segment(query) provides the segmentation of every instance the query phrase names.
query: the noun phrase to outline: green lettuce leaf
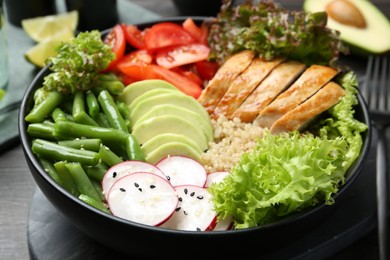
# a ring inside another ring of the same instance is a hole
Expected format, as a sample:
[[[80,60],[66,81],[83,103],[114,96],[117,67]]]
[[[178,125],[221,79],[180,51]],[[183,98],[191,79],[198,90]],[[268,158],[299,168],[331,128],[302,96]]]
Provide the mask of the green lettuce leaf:
[[[232,214],[235,220],[235,228],[245,228],[257,226],[272,222],[279,218],[295,211],[314,205],[323,200],[328,204],[333,204],[332,194],[338,191],[338,184],[344,180],[344,172],[342,167],[348,148],[347,142],[342,138],[337,138],[332,140],[324,139],[310,135],[301,136],[299,132],[293,132],[288,135],[275,135],[267,134],[258,140],[256,148],[251,152],[243,155],[240,161],[233,169],[231,173],[223,182],[211,186],[210,191],[213,195],[216,210],[223,219]]]

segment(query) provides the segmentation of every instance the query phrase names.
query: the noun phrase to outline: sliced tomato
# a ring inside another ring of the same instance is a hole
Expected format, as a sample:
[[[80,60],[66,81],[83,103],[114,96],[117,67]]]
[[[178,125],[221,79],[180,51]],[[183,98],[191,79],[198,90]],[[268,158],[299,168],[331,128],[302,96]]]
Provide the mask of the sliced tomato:
[[[136,50],[129,53],[125,55],[121,58],[117,64],[117,66],[121,64],[132,63],[136,63],[151,64],[153,61],[153,57],[151,53],[147,50],[143,49],[144,50]]]
[[[193,97],[196,99],[201,95],[202,90],[201,86],[190,80],[188,78],[168,69],[162,67],[157,65],[149,65],[153,71],[153,74],[158,78],[165,80],[169,82],[175,86],[184,93]]]
[[[194,42],[194,38],[181,26],[177,24],[170,22],[161,22],[163,23],[158,23],[149,28],[145,33],[145,42],[147,49],[156,49],[171,46],[188,44]]]
[[[201,38],[200,38],[199,42],[203,44],[208,45],[208,30],[209,30],[208,26],[204,23],[202,23],[202,26],[201,24],[200,28],[202,32]]]
[[[110,46],[112,50],[115,54],[116,55],[116,59],[112,61],[106,69],[107,70],[109,71],[113,69],[117,63],[123,56],[125,52],[126,44],[126,43],[123,30],[121,25],[117,24],[119,25],[114,26],[110,32],[108,33],[104,39],[104,43]]]
[[[219,68],[219,64],[217,62],[213,62],[204,60],[202,61],[196,62],[195,65],[197,71],[200,77],[205,80],[209,80],[212,79]]]
[[[191,44],[176,46],[162,49],[157,52],[156,57],[156,63],[161,66],[168,69],[188,64],[200,61],[207,59],[211,49],[207,46],[199,43],[191,43]]]
[[[186,77],[197,84],[201,86],[203,85],[203,81],[197,74],[192,71],[188,69],[184,69],[180,67],[177,67],[172,69],[172,71],[174,71]]]
[[[193,97],[197,99],[200,95],[202,90],[201,86],[192,81],[186,77],[181,75],[178,73],[154,64],[147,65],[138,63],[131,63],[127,64],[123,64],[120,66],[118,66],[118,69],[125,74],[130,77],[138,80],[153,79],[161,79],[171,83],[184,93]]]
[[[150,53],[146,50],[136,50],[122,57],[122,59],[117,63],[116,68],[122,73],[123,73],[133,80],[142,80],[143,78],[142,76],[143,72],[139,72],[139,70],[141,70],[146,66],[152,63],[153,62],[153,58]]]
[[[137,49],[145,49],[146,47],[145,41],[144,38],[144,31],[139,30],[137,26],[133,25],[122,24],[122,27],[124,32],[125,38],[128,44]]]
[[[185,30],[196,40],[194,41],[200,42],[204,33],[202,29],[195,24],[194,20],[190,17],[184,21],[182,25]]]
[[[117,76],[125,86],[126,86],[137,81],[138,81],[138,80],[131,77],[130,77],[122,72],[118,70],[116,70],[115,73]]]
[[[137,80],[143,80],[148,78],[150,78],[146,76],[150,74],[148,73],[149,67],[149,65],[141,63],[125,63],[121,64],[118,64],[117,69],[129,77],[134,79]]]

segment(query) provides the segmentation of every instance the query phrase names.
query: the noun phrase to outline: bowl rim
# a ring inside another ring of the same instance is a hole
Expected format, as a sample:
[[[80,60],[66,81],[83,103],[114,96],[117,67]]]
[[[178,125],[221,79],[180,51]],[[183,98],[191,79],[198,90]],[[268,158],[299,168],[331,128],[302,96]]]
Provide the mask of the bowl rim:
[[[31,149],[31,139],[26,132],[28,124],[24,119],[28,110],[31,105],[33,93],[46,75],[50,72],[49,67],[45,65],[34,77],[25,91],[20,108],[18,118],[18,128],[19,134],[26,160],[30,160],[32,164],[42,178],[68,199],[82,207],[84,207],[100,216],[122,224],[144,229],[152,232],[164,234],[186,235],[207,236],[236,236],[237,234],[258,232],[260,230],[270,230],[301,221],[311,215],[319,212],[326,207],[333,206],[324,203],[313,206],[292,214],[286,217],[271,223],[260,226],[242,229],[227,230],[207,232],[176,230],[152,226],[131,221],[106,213],[91,206],[83,202],[73,195],[68,192],[48,175],[41,166],[37,158]],[[360,174],[361,170],[368,156],[372,139],[372,124],[366,103],[359,89],[357,92],[358,103],[355,107],[360,107],[363,121],[367,126],[367,130],[362,133],[363,144],[360,154],[346,172],[346,181],[339,189],[337,193],[332,195],[336,203],[338,199]],[[150,21],[134,24],[141,28],[150,26],[159,22],[183,22],[188,16],[177,16],[175,17],[167,17]],[[197,16],[192,16],[195,22],[203,21],[209,17]],[[106,34],[110,29],[102,31],[102,35]],[[30,169],[30,174],[35,175],[33,174]]]

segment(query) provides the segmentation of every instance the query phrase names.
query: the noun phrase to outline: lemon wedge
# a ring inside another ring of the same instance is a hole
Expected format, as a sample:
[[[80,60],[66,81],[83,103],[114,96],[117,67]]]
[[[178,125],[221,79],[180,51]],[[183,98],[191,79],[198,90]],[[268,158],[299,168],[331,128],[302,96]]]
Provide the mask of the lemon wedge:
[[[78,19],[79,19],[77,11],[69,11],[71,12],[57,14],[24,19],[22,21],[22,27],[27,34],[35,41],[39,43],[46,41],[53,38],[53,35],[55,35],[60,31],[66,29],[70,31],[74,34],[78,24]]]
[[[5,94],[5,90],[4,89],[0,89],[0,102],[2,100]]]
[[[46,59],[50,57],[54,57],[57,53],[56,49],[61,43],[66,42],[70,42],[74,37],[74,32],[68,29],[62,29],[62,30],[53,35],[49,38],[45,40],[38,43],[26,52],[24,56],[28,62],[33,64],[38,67],[44,68]]]

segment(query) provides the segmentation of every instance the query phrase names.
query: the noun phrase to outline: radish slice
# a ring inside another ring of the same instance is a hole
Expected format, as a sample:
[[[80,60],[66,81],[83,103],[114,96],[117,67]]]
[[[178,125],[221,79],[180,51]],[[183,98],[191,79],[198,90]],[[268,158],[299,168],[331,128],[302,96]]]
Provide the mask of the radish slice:
[[[205,185],[205,187],[209,187],[214,183],[218,183],[224,179],[228,174],[229,176],[229,172],[225,171],[216,171],[218,172],[213,172],[208,174],[207,177]]]
[[[107,200],[111,211],[114,215],[125,219],[143,224],[155,226],[165,222],[173,213],[178,203],[178,197],[176,192],[172,185],[165,179],[155,174],[147,172],[137,172],[123,177],[115,182],[110,190]]]
[[[216,214],[213,208],[213,204],[211,201],[212,195],[208,192],[206,188],[201,187],[193,185],[183,185],[175,187],[179,198],[179,202],[175,211],[169,219],[159,227],[182,230],[193,231],[198,231],[213,230],[216,222]]]
[[[110,167],[103,177],[102,183],[102,187],[103,193],[107,200],[107,196],[113,184],[120,178],[136,172],[148,172],[153,173],[161,177],[166,179],[166,177],[162,171],[155,166],[151,164],[145,162],[139,161],[125,161]]]
[[[203,187],[206,181],[207,175],[205,168],[197,161],[191,158],[183,156],[168,156],[157,163],[156,166],[166,175],[168,179],[174,187],[182,185],[194,185]]]
[[[222,181],[228,174],[229,176],[229,172],[225,171],[216,171],[218,172],[213,172],[208,174],[205,186],[206,188],[210,187],[213,183],[218,183]],[[215,231],[218,230],[228,230],[232,228],[233,226],[233,218],[232,216],[228,216],[226,219],[218,220],[217,218],[216,224],[213,230]]]

